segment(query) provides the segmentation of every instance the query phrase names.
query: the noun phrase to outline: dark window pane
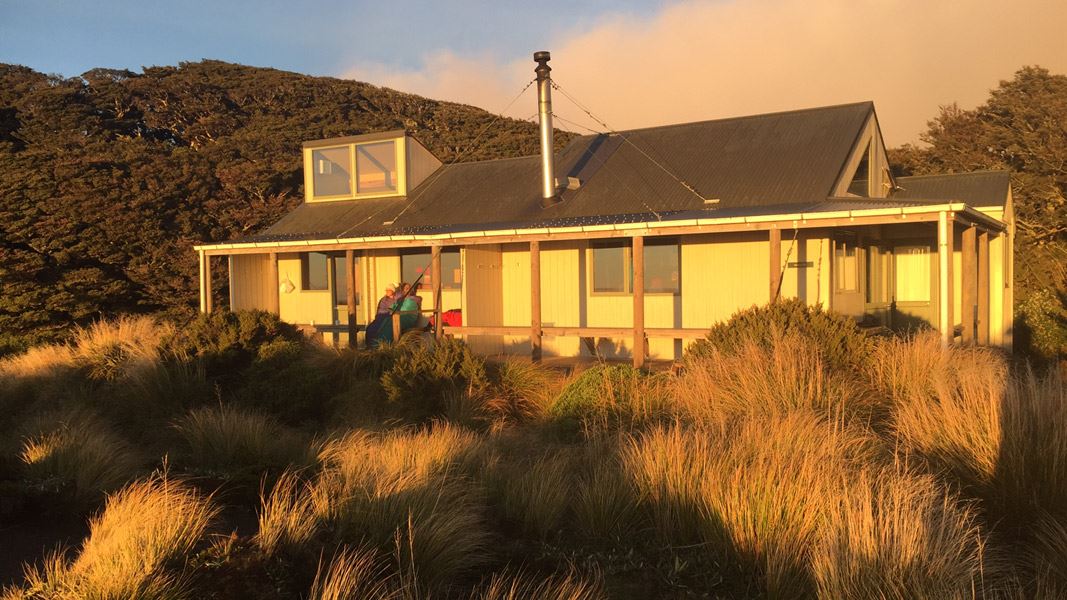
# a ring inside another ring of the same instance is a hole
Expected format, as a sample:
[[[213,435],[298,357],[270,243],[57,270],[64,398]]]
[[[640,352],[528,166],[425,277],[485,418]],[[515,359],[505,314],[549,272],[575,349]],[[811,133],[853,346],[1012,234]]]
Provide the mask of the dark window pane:
[[[344,254],[333,257],[335,290],[334,291],[335,301],[336,305],[347,305],[347,285],[348,275],[347,262]],[[359,297],[359,282],[357,278],[355,293],[357,306],[360,302]],[[358,273],[359,258],[357,256],[354,261],[357,272]]]
[[[328,290],[328,255],[316,252],[306,253],[301,255],[302,261],[302,290]]]
[[[377,192],[395,192],[397,188],[397,165],[395,141],[373,143],[356,145],[357,167],[357,192],[361,194]]]
[[[312,152],[313,184],[313,197],[323,197],[345,195],[350,195],[350,147],[316,150]]]
[[[629,262],[627,248],[620,246],[592,247],[593,292],[629,292],[628,279]]]
[[[647,244],[644,249],[645,265],[644,283],[646,292],[655,293],[672,293],[680,291],[680,278],[679,245],[675,244]]]
[[[425,274],[420,282],[422,289],[429,290],[433,287],[431,256],[430,252],[403,254],[401,258],[402,278],[404,282],[413,283],[425,269]],[[459,250],[442,251],[441,257],[442,289],[461,289],[462,277]]]

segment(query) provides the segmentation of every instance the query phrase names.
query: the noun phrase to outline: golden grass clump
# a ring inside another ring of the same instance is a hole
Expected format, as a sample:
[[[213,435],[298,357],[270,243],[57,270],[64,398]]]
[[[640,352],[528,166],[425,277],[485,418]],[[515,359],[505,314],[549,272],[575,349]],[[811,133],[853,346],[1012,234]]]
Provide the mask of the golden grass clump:
[[[314,459],[304,440],[294,432],[283,426],[270,417],[233,406],[225,406],[197,408],[179,420],[174,426],[186,443],[186,459],[190,465],[199,470],[213,473],[232,474],[293,465],[298,467],[310,464]]]
[[[473,434],[442,423],[429,430],[374,434],[356,431],[326,444],[320,455],[322,470],[316,479],[304,486],[291,476],[283,480],[264,501],[256,543],[268,554],[282,547],[299,546],[319,532],[327,532],[338,543],[365,543],[384,551],[392,548],[397,554],[398,562],[431,590],[482,561],[488,540],[481,496],[457,464],[467,459],[480,448],[478,438]]]
[[[342,549],[333,558],[324,570],[321,560],[307,600],[401,600],[402,596],[397,590],[397,584],[392,580],[396,577],[386,571],[373,550],[361,549]]]
[[[555,450],[529,460],[524,460],[498,465],[496,477],[502,479],[497,485],[501,488],[500,503],[504,516],[519,523],[526,532],[544,538],[561,527],[569,510],[574,490],[573,472],[576,464],[568,450]]]
[[[88,503],[123,485],[135,476],[141,465],[140,459],[126,441],[121,438],[101,419],[85,411],[46,412],[31,420],[31,424],[22,428],[29,433],[23,438],[19,454],[23,476],[38,483],[56,485],[62,494],[68,494],[76,503]]]
[[[984,538],[972,509],[962,504],[931,476],[911,474],[898,467],[865,471],[852,479],[852,484],[846,492],[829,500],[838,505],[823,525],[812,563],[819,597],[828,599],[847,598],[968,598],[985,589]]]
[[[617,541],[633,534],[644,524],[638,511],[637,494],[632,478],[626,474],[619,453],[618,440],[606,440],[590,444],[580,458],[584,466],[573,491],[572,506],[575,527],[586,539],[603,541],[608,540]]]
[[[742,415],[781,415],[796,410],[812,410],[828,416],[856,416],[866,420],[880,411],[877,402],[862,380],[846,369],[828,370],[817,348],[806,339],[795,334],[782,333],[775,329],[770,340],[742,339],[728,352],[709,345],[703,352],[688,359],[685,373],[673,381],[672,392],[682,415],[698,422],[733,418]]]
[[[521,573],[513,574],[505,572],[494,575],[488,582],[470,596],[472,600],[603,600],[607,597],[602,590],[599,577],[585,578],[573,571],[569,573],[544,577]]]
[[[642,437],[631,438],[624,462],[659,533],[671,545],[702,543],[713,560],[733,564],[740,574],[771,595],[786,597],[810,593],[809,553],[823,521],[832,517],[833,502],[842,492],[853,472],[865,463],[881,460],[882,450],[869,435],[800,411],[782,417],[745,419],[730,430],[688,429],[677,426],[659,428]]]
[[[562,377],[547,367],[527,360],[509,359],[493,368],[493,385],[485,402],[485,409],[490,419],[502,425],[513,425],[544,420],[547,416],[552,402],[562,382]]]
[[[151,377],[159,366],[163,341],[174,334],[174,326],[150,317],[122,316],[110,321],[99,321],[87,328],[80,328],[75,332],[73,353],[77,361],[86,367],[91,378],[102,380],[124,379],[136,382],[143,382]]]
[[[42,568],[27,567],[25,591],[33,591],[38,598],[151,599],[181,598],[185,596],[186,582],[182,571],[172,568],[172,563],[185,559],[202,539],[218,512],[210,501],[185,484],[160,475],[134,483],[110,497],[104,510],[90,521],[90,532],[77,556],[70,561],[57,554],[48,559]]]

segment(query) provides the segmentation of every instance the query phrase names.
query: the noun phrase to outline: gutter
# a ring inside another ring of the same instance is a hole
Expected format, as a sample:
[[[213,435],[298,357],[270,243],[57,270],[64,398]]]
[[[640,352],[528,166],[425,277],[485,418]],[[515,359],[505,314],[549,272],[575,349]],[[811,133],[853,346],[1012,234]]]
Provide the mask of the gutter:
[[[397,241],[425,241],[429,243],[503,236],[545,235],[637,230],[656,230],[661,231],[676,228],[708,225],[753,224],[788,221],[805,223],[822,220],[865,217],[896,217],[905,220],[911,215],[948,212],[966,215],[970,221],[977,222],[997,231],[1007,230],[1004,223],[962,203],[946,203],[948,204],[904,207],[766,215],[741,217],[685,219],[678,220],[599,225],[502,229],[435,234],[404,234],[380,236],[265,242],[207,244],[193,246],[196,251],[213,250],[262,248],[298,248],[308,246],[343,245]]]

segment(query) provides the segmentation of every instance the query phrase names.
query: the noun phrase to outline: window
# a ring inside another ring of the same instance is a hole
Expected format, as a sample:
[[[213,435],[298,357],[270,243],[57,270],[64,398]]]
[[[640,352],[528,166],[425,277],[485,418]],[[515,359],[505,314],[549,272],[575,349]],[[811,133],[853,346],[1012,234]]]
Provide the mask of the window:
[[[351,147],[343,147],[312,150],[313,184],[314,197],[319,198],[326,197],[347,196],[351,195],[350,183]]]
[[[859,275],[858,271],[857,250],[855,245],[849,242],[837,241],[835,251],[835,289],[838,291],[858,291],[858,285]]]
[[[328,268],[329,258],[326,254],[315,252],[301,253],[301,291],[321,291],[329,289]]]
[[[401,274],[403,282],[413,283],[425,270],[425,274],[420,282],[424,289],[432,289],[433,284],[432,277],[432,260],[430,252],[419,252],[401,254]],[[442,289],[462,289],[462,273],[460,263],[460,254],[458,249],[454,250],[442,250],[441,255]]]
[[[895,285],[896,302],[929,302],[931,286],[931,260],[929,246],[898,246],[894,252],[894,265],[896,278]]]
[[[590,249],[592,269],[592,293],[632,293],[633,287],[632,246],[624,243],[594,244]],[[644,287],[646,293],[676,293],[680,291],[680,273],[679,246],[676,240],[656,241],[645,244],[644,251],[645,262]]]
[[[334,291],[335,305],[347,305],[347,285],[348,277],[347,260],[343,253],[331,255],[331,260],[333,271]],[[355,297],[356,305],[360,304],[359,280],[357,276],[356,282]],[[359,257],[354,257],[355,267],[358,274],[359,262]]]
[[[871,147],[868,146],[859,163],[848,188],[848,193],[855,196],[866,197],[870,197],[869,181],[871,177],[870,168],[870,161]]]
[[[397,160],[395,142],[391,140],[383,142],[356,145],[357,167],[357,194],[379,192],[397,192]]]

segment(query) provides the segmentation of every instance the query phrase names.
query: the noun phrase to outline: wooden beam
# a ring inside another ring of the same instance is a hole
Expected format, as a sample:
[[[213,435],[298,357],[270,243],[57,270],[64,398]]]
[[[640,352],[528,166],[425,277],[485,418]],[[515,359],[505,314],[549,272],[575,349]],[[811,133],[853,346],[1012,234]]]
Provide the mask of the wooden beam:
[[[203,263],[203,282],[204,296],[204,312],[210,314],[213,310],[213,294],[212,283],[211,260],[211,256],[204,256]]]
[[[988,345],[990,341],[990,272],[989,249],[990,234],[984,231],[979,234],[978,245],[978,288],[977,292],[978,314],[978,344]]]
[[[632,328],[590,327],[560,327],[546,326],[541,329],[544,336],[557,337],[610,338],[624,338],[632,334]],[[445,335],[500,335],[517,336],[529,334],[529,328],[524,326],[451,326],[443,328]],[[705,328],[645,328],[645,338],[672,338],[679,339],[704,337],[709,331]]]
[[[270,310],[276,315],[280,315],[280,285],[279,276],[278,257],[277,253],[271,252],[269,255],[269,269],[268,282],[269,288],[268,293],[270,300]]]
[[[198,251],[198,277],[199,299],[199,310],[202,314],[207,312],[207,305],[205,299],[205,290],[204,286],[205,276],[205,263],[208,255],[203,251]]]
[[[234,275],[234,257],[230,256],[227,256],[228,295],[229,305],[229,309],[232,313],[235,309],[235,298]]]
[[[482,236],[440,240],[442,246],[465,246],[537,241],[566,241],[590,239],[623,239],[640,235],[647,237],[688,235],[701,234],[769,231],[783,227],[805,229],[922,223],[938,221],[938,213],[920,213],[905,215],[847,217],[804,220],[771,221],[750,223],[739,222],[684,226],[576,232],[540,233]],[[287,252],[336,251],[348,248],[361,249],[425,248],[429,241],[416,239],[318,244],[314,243],[275,247],[265,246],[241,248],[211,248],[203,250],[209,255],[250,254],[261,254],[268,251]]]
[[[531,328],[530,332],[531,346],[531,357],[534,362],[539,362],[542,358],[541,303],[540,247],[540,242],[533,240],[530,244],[531,286]]]
[[[961,307],[962,341],[966,343],[974,343],[976,336],[977,270],[976,241],[976,227],[972,225],[963,229],[961,253]]]
[[[939,291],[939,327],[944,347],[952,344],[954,337],[953,294],[953,270],[954,221],[947,211],[943,211],[939,213],[938,228],[938,251],[939,267],[938,271]]]
[[[355,267],[355,251],[346,249],[345,254],[346,286],[347,328],[349,347],[354,348],[358,347],[358,331],[356,297],[356,287],[358,283],[357,275],[357,271]]]
[[[442,285],[441,248],[438,244],[431,247],[431,269],[432,285],[433,307],[434,331],[435,337],[440,339],[442,335]]]
[[[781,284],[781,230],[772,228],[769,232],[769,269],[770,275],[769,284],[769,301],[774,302],[778,300]]]
[[[392,323],[393,343],[399,342],[401,334],[401,324],[400,319],[401,315],[397,312],[392,314]]]
[[[637,236],[632,239],[633,286],[633,366],[638,369],[644,366],[646,352],[646,342],[644,324],[644,237]]]

